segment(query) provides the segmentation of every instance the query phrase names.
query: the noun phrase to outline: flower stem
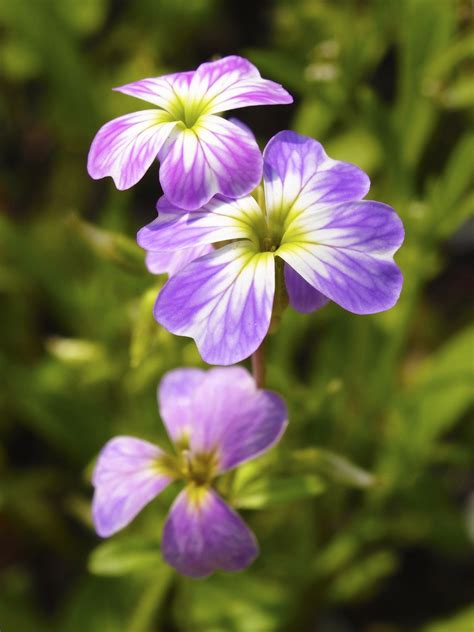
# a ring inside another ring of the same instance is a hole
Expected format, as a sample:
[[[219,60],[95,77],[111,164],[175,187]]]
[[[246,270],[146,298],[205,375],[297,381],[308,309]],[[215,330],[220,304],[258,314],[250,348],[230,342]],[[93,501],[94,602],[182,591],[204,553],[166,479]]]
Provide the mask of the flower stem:
[[[258,388],[264,388],[265,386],[266,371],[264,347],[265,341],[263,341],[258,349],[253,353],[251,357],[252,367],[252,373]]]

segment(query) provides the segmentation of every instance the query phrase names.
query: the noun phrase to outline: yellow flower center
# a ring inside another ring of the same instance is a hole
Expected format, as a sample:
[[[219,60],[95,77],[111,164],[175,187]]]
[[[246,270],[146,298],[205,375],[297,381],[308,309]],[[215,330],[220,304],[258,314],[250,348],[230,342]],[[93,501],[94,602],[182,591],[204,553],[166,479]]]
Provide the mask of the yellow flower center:
[[[261,252],[271,252],[276,253],[280,245],[284,232],[284,228],[282,223],[274,220],[276,218],[270,218],[266,209],[265,198],[263,185],[261,184],[251,193],[261,210],[261,218],[257,221],[253,227],[258,238],[259,248]]]
[[[211,482],[216,475],[218,470],[219,460],[216,450],[193,453],[189,448],[188,438],[184,437],[176,445],[178,453],[174,455],[166,454],[161,455],[155,464],[158,471],[171,477],[177,479],[184,479],[187,483],[191,483],[197,486],[209,486]]]
[[[193,99],[182,99],[176,98],[173,109],[173,114],[181,127],[184,129],[192,129],[196,127],[199,120],[203,114],[203,106],[200,102]]]
[[[182,476],[188,481],[200,486],[208,486],[217,473],[218,459],[215,451],[192,454],[189,449],[183,449],[179,456],[180,468]]]

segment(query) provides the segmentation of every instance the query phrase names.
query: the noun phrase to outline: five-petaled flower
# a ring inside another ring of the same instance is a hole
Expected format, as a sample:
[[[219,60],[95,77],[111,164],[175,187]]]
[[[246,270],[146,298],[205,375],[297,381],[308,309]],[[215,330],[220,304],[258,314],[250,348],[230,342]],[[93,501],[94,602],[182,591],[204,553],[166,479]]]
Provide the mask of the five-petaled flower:
[[[182,574],[203,578],[216,570],[237,571],[249,565],[259,553],[255,537],[236,512],[227,505],[211,487],[213,478],[266,451],[280,438],[287,424],[287,411],[283,400],[275,393],[257,388],[253,379],[247,371],[239,367],[211,369],[207,372],[197,369],[178,369],[170,372],[163,378],[158,391],[160,411],[169,435],[176,448],[176,454],[172,456],[147,441],[125,436],[117,437],[109,441],[101,451],[94,472],[93,520],[98,534],[107,537],[126,526],[137,514],[173,480],[184,479],[185,485],[172,506],[163,530],[162,551],[165,560]]]
[[[331,300],[354,314],[370,314],[390,309],[398,299],[403,281],[401,272],[392,258],[404,239],[403,223],[393,209],[382,203],[363,199],[370,187],[369,177],[355,165],[330,159],[317,141],[286,130],[272,137],[264,152],[263,190],[234,200],[217,195],[200,209],[186,213],[164,196],[157,202],[158,218],[138,232],[138,243],[148,251],[149,266],[155,256],[162,262],[154,271],[167,271],[171,276],[159,294],[154,311],[155,319],[173,333],[194,338],[204,361],[225,365],[241,361],[256,350],[269,330],[276,287],[279,293],[285,288],[291,305],[299,311],[309,312],[321,307]],[[180,264],[167,268],[171,254]],[[212,251],[200,253],[196,248],[205,248],[214,245]]]
[[[280,85],[261,77],[256,67],[245,59],[237,56],[229,56],[214,62],[201,64],[196,70],[145,79],[120,87],[115,90],[149,102],[159,107],[125,115],[111,121],[102,127],[93,140],[88,159],[88,172],[94,179],[112,176],[118,189],[127,189],[139,181],[157,157],[161,161],[160,182],[166,196],[176,206],[189,210],[201,207],[213,196],[219,193],[229,197],[237,197],[248,194],[260,181],[262,172],[262,159],[255,139],[239,126],[216,115],[227,110],[256,105],[292,103],[292,98]]]

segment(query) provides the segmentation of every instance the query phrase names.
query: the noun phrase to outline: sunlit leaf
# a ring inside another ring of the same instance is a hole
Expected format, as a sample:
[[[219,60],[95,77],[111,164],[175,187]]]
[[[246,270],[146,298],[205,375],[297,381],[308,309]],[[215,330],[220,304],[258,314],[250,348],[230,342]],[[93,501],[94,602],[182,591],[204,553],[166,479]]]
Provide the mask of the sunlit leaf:
[[[327,450],[316,448],[309,448],[293,452],[292,457],[295,463],[309,471],[314,471],[324,476],[328,479],[339,483],[361,488],[371,487],[376,481],[374,476],[362,468],[352,463],[350,460],[343,456]]]
[[[70,214],[67,220],[68,224],[75,233],[80,235],[97,255],[105,259],[113,262],[128,270],[145,274],[146,270],[144,263],[144,253],[134,241],[122,234],[107,231],[83,220],[77,214]]]
[[[78,365],[96,362],[103,362],[104,358],[104,349],[98,344],[91,341],[77,339],[56,337],[51,337],[46,342],[47,349],[52,355],[66,364],[74,365]]]
[[[90,572],[97,575],[114,576],[127,575],[125,574],[140,572],[163,564],[158,541],[154,540],[150,540],[140,536],[122,536],[115,539],[100,544],[91,554],[89,560],[89,568]]]
[[[253,481],[242,488],[237,492],[233,498],[233,503],[237,508],[258,509],[283,504],[315,496],[324,492],[325,486],[322,480],[315,475],[293,475],[283,478],[261,478]]]
[[[147,290],[142,296],[138,305],[135,316],[131,334],[130,357],[130,365],[134,368],[138,367],[145,356],[152,348],[157,339],[157,335],[160,328],[153,317],[153,307],[157,297],[159,290],[163,282]]]
[[[460,78],[443,91],[440,97],[441,102],[446,108],[454,110],[473,107],[474,103],[474,80],[470,77],[465,76]]]
[[[393,573],[397,566],[397,558],[390,550],[381,550],[356,560],[354,564],[339,574],[332,584],[330,590],[330,600],[337,602],[347,602],[362,597],[370,592],[381,579]]]
[[[474,629],[474,606],[468,606],[468,607],[457,612],[451,615],[430,623],[420,629],[420,632],[468,632]]]

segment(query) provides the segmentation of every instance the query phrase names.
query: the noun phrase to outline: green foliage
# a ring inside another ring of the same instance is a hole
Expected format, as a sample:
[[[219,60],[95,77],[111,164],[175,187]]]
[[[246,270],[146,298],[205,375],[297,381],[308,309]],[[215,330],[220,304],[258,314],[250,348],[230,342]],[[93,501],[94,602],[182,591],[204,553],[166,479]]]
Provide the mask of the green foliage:
[[[132,537],[128,536],[105,542],[97,547],[90,556],[89,563],[89,571],[97,575],[110,576],[119,576],[134,572],[141,572],[150,568],[159,566],[161,563],[161,557],[159,547],[159,541],[147,540],[141,536],[136,536]],[[163,572],[166,573],[166,567]]]
[[[454,583],[449,572],[465,569],[472,540],[472,500],[468,495],[474,438],[472,426],[474,336],[465,255],[472,242],[474,160],[471,8],[469,0],[278,0],[249,7],[210,0],[113,2],[109,0],[3,0],[0,4],[1,129],[3,158],[0,185],[0,290],[2,301],[0,371],[0,626],[2,630],[70,632],[168,632],[298,632],[306,630],[380,632],[466,632],[472,628],[472,570]],[[268,341],[268,383],[288,400],[290,424],[282,442],[270,453],[221,478],[218,489],[242,513],[258,537],[262,555],[246,573],[216,576],[197,582],[179,577],[163,563],[159,549],[160,532],[176,489],[168,489],[126,531],[103,543],[93,534],[90,516],[90,466],[103,443],[117,433],[133,434],[166,445],[167,439],[156,409],[156,385],[171,367],[203,365],[192,341],[170,335],[153,321],[152,305],[165,278],[148,275],[134,238],[137,228],[153,217],[158,188],[156,166],[132,192],[116,192],[111,181],[90,181],[85,166],[90,139],[102,122],[145,105],[110,90],[134,79],[195,67],[207,56],[230,52],[248,55],[266,76],[283,83],[297,97],[293,107],[240,110],[238,116],[255,127],[260,142],[285,125],[321,140],[332,157],[358,163],[373,180],[370,196],[393,205],[405,221],[406,241],[397,257],[406,281],[398,306],[386,314],[358,318],[331,305],[309,317],[287,309],[277,332]],[[439,569],[440,583],[431,593],[424,562],[408,565],[413,551]],[[398,606],[385,612],[384,590]]]
[[[250,509],[257,509],[294,501],[317,495],[324,491],[324,485],[319,478],[313,475],[291,475],[279,478],[270,476],[266,477],[262,476],[255,479],[236,492],[233,498],[234,505],[239,508]]]
[[[422,628],[421,632],[461,632],[471,630],[474,626],[474,607],[469,607],[444,620],[434,622]]]

